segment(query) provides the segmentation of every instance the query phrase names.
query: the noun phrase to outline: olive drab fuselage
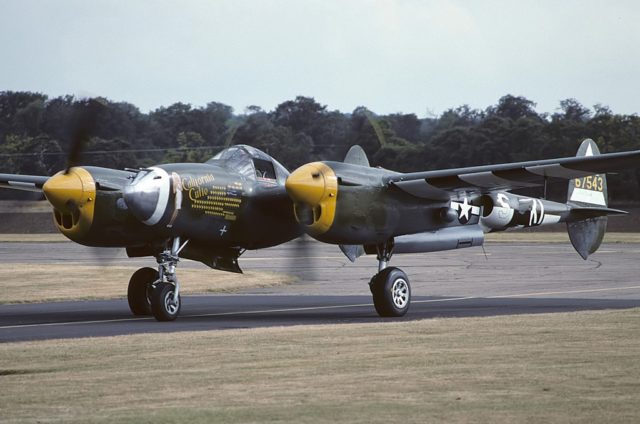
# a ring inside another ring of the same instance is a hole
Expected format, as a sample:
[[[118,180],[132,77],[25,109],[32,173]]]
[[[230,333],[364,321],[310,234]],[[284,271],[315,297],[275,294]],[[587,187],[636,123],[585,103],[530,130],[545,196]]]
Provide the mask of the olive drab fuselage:
[[[170,234],[180,235],[191,240],[224,248],[239,248],[254,249],[272,246],[294,238],[301,233],[293,217],[293,207],[282,184],[273,179],[261,179],[251,180],[240,174],[231,172],[219,166],[207,164],[172,164],[155,167],[156,170],[162,170],[168,180],[166,186],[160,189],[169,191],[166,195],[159,198],[153,210],[157,215],[155,221],[147,221],[150,225]],[[128,201],[131,212],[135,215],[136,201]]]
[[[271,158],[260,151],[258,158],[240,154],[242,169],[238,171],[228,166],[228,161],[217,159],[202,164],[186,163],[160,165],[136,171],[123,171],[94,167],[72,168],[72,172],[92,179],[79,189],[78,200],[72,210],[54,207],[54,221],[59,230],[72,240],[85,245],[111,247],[134,247],[157,244],[177,236],[214,249],[254,249],[272,246],[293,239],[302,233],[293,215],[293,205],[284,188],[284,181],[288,173],[278,162],[268,163]],[[58,184],[65,190],[69,184],[60,176]],[[253,161],[259,161],[260,169],[251,168]],[[74,214],[80,216],[76,223]]]

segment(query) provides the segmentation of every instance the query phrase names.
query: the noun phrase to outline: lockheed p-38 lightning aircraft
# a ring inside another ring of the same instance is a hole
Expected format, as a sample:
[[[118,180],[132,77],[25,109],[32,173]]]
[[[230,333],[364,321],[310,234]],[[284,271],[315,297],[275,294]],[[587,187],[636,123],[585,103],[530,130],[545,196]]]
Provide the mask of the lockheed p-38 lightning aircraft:
[[[607,216],[625,213],[607,207],[606,172],[640,166],[640,151],[600,154],[594,141],[584,140],[575,157],[411,173],[400,173],[370,166],[364,151],[358,146],[351,147],[343,162],[323,161],[308,163],[290,173],[275,159],[252,146],[238,145],[227,148],[205,163],[182,163],[164,164],[142,169],[119,170],[88,166],[70,166],[52,177],[0,174],[0,187],[43,192],[53,209],[54,222],[58,230],[72,241],[88,246],[125,248],[129,257],[155,257],[158,268],[141,268],[132,275],[128,288],[128,302],[133,315],[152,315],[159,321],[175,320],[181,308],[180,288],[176,270],[180,258],[193,259],[219,270],[241,272],[237,259],[247,249],[259,249],[284,243],[305,233],[322,242],[336,244],[352,262],[364,253],[377,255],[379,266],[370,283],[374,306],[380,316],[404,316],[410,307],[411,291],[408,276],[399,268],[388,266],[393,254],[429,252],[483,245],[485,233],[517,227],[531,227],[562,222],[566,223],[571,242],[584,260],[599,247],[605,231]],[[565,203],[513,194],[511,190],[528,187],[544,186],[550,177],[568,180],[568,195]]]

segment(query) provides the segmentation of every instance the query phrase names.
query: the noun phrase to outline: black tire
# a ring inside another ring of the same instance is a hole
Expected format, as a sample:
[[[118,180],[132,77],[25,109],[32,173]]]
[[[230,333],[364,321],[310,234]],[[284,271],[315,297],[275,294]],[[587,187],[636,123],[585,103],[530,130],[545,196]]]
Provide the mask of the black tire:
[[[130,309],[134,316],[146,316],[151,315],[151,306],[150,299],[152,291],[153,290],[151,285],[158,279],[158,271],[152,268],[146,267],[137,270],[132,276],[129,282],[127,296]]]
[[[411,290],[408,277],[403,271],[395,267],[388,267],[373,277],[370,283],[370,287],[373,297],[374,306],[378,314],[382,317],[400,317],[405,315],[409,309],[411,298]]]
[[[151,307],[153,316],[159,321],[172,321],[176,319],[179,314],[181,306],[181,299],[178,295],[178,304],[173,306],[173,297],[175,288],[173,284],[167,283],[158,283],[151,297]]]

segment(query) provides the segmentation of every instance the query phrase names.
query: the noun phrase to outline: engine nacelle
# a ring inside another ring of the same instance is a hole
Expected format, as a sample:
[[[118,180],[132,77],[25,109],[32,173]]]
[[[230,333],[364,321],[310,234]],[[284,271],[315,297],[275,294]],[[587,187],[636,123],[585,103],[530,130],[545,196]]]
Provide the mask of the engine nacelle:
[[[54,223],[59,231],[68,238],[77,243],[90,246],[111,247],[121,247],[156,239],[162,235],[147,228],[130,213],[124,204],[121,188],[130,182],[133,172],[86,166],[84,167],[72,167],[66,172],[61,172],[49,178],[43,187],[44,194],[53,207]]]
[[[513,227],[528,227],[553,224],[560,222],[562,218],[567,216],[569,209],[567,205],[542,199],[532,198],[508,193],[500,192],[482,196],[481,201],[483,208],[480,224],[490,231],[498,231]]]

